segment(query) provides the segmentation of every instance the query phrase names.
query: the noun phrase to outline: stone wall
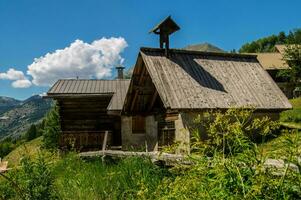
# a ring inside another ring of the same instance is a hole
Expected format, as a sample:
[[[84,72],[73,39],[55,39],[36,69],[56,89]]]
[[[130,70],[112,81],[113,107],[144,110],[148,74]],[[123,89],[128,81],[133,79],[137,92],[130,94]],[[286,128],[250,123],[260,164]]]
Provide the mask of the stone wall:
[[[176,151],[178,152],[176,153],[189,153],[190,151],[190,131],[185,117],[183,117],[183,114],[179,114],[178,118],[179,119],[175,120],[175,142],[179,144],[179,145]]]
[[[130,116],[123,116],[121,117],[121,121],[122,127],[121,125],[122,143],[122,149],[125,150],[136,150],[145,151],[147,146],[147,151],[157,151],[158,149],[158,141],[157,137],[158,133],[157,127],[157,123],[154,116],[147,116],[145,119],[145,133],[133,133],[132,130],[132,117]]]

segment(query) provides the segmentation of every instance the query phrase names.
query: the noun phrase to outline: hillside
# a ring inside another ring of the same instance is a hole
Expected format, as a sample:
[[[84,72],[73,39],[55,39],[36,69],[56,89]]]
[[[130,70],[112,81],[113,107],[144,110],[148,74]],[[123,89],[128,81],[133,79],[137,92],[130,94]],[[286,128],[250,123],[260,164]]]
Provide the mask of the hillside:
[[[0,139],[9,136],[15,137],[19,136],[27,130],[31,124],[36,123],[43,118],[50,108],[52,104],[52,100],[47,100],[38,95],[35,95],[23,101],[21,101],[14,106],[11,102],[9,109],[6,105],[6,111],[0,114]]]
[[[211,52],[225,52],[224,50],[220,49],[220,48],[213,45],[209,43],[203,43],[201,44],[189,45],[186,47],[183,48],[186,50],[200,51]]]
[[[33,158],[36,158],[40,150],[40,146],[42,141],[42,137],[40,137],[28,142],[24,142],[26,143],[22,144],[11,152],[3,159],[9,162],[9,167],[14,167],[20,164],[20,159],[25,155],[29,156]]]
[[[7,97],[0,97],[0,115],[10,109],[20,104],[22,102],[13,98]]]

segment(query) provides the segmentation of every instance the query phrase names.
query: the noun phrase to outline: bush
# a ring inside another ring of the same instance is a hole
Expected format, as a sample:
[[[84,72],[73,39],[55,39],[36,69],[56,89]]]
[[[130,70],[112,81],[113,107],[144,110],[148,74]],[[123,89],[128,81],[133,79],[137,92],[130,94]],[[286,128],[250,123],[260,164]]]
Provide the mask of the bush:
[[[198,127],[206,125],[205,126],[206,133],[201,133],[198,128],[193,131],[192,142],[192,151],[197,151],[201,150],[211,154],[215,153],[217,150],[221,151],[225,155],[229,155],[233,156],[246,150],[252,149],[254,145],[253,140],[260,138],[262,141],[269,135],[279,128],[278,122],[272,121],[267,117],[255,118],[253,112],[255,111],[252,109],[242,109],[229,109],[225,112],[209,112],[199,116],[194,120]]]
[[[2,180],[3,184],[0,188],[0,192],[3,194],[3,198],[21,199],[28,200],[41,200],[58,199],[53,183],[54,181],[54,177],[51,172],[50,168],[41,154],[36,161],[34,161],[27,157],[23,157],[21,164],[21,169],[15,169],[9,172],[9,174],[5,175],[6,181]]]
[[[5,142],[1,142],[0,145],[0,158],[2,158],[10,153],[15,147],[15,145],[10,141],[3,141]]]

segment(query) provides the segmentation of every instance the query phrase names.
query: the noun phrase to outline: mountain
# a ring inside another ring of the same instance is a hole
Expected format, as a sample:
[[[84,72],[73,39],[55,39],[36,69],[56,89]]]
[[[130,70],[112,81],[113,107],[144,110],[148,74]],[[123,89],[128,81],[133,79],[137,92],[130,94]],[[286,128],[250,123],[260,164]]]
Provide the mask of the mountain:
[[[0,139],[7,136],[17,137],[23,134],[29,128],[31,124],[39,122],[45,115],[50,109],[53,103],[53,101],[49,99],[43,99],[40,95],[35,95],[23,101],[19,101],[15,100],[9,97],[11,104],[6,103],[2,105],[10,105],[5,107],[6,111],[0,114]],[[6,98],[1,97],[1,99],[5,99]]]
[[[224,50],[220,49],[220,48],[213,45],[209,43],[203,43],[201,44],[189,45],[183,48],[186,50],[200,51],[211,52],[225,52]]]
[[[21,101],[17,100],[13,98],[7,97],[0,97],[0,115],[6,111],[10,109],[19,104],[20,104]]]

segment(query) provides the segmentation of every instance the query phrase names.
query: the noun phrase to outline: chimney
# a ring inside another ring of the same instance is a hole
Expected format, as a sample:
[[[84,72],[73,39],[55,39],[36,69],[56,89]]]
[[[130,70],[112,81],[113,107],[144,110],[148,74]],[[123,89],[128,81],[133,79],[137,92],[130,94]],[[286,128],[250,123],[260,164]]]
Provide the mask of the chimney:
[[[171,16],[169,16],[166,18],[152,29],[150,32],[150,33],[154,33],[160,35],[160,48],[165,48],[165,56],[168,57],[169,45],[169,35],[170,35],[179,30],[181,28],[172,20]]]
[[[123,71],[125,67],[121,66],[123,65],[119,65],[116,67],[117,71],[117,75],[118,73],[117,79],[124,79],[124,76]]]

